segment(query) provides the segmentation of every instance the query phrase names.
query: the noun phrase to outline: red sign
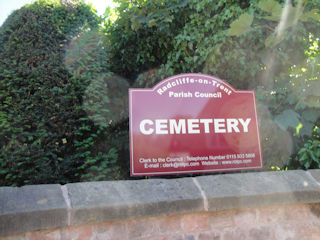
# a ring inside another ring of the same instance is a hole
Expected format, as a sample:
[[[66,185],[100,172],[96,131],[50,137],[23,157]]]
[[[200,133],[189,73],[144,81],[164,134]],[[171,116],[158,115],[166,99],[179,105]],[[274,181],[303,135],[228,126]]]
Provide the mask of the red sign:
[[[181,74],[166,79],[159,83],[152,89],[129,89],[130,145],[131,176],[135,176],[198,173],[239,170],[259,169],[263,167],[258,121],[254,91],[242,91],[233,89],[230,85],[219,79],[204,74]]]

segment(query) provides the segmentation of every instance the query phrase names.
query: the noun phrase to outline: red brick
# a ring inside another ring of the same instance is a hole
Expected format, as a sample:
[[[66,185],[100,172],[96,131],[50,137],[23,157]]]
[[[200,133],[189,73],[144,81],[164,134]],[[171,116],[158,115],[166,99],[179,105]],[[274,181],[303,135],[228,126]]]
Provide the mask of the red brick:
[[[183,227],[184,231],[189,232],[198,232],[205,231],[209,230],[208,223],[208,215],[205,213],[199,213],[197,214],[192,214],[184,215],[183,220]]]
[[[26,239],[29,240],[59,240],[61,239],[61,235],[60,230],[43,230],[45,231],[40,231],[30,232],[26,234]]]
[[[184,238],[184,240],[196,240],[196,237],[194,235],[188,234],[190,235],[186,235]]]
[[[284,240],[290,240],[288,239],[294,240],[298,239],[298,235],[297,235],[295,227],[291,224],[284,223],[280,223],[276,225],[274,229],[275,238],[277,239]]]
[[[220,239],[220,234],[215,233],[211,232],[207,233],[200,233],[198,237],[198,240],[220,240],[221,238]]]
[[[114,223],[101,223],[96,225],[95,229],[96,235],[96,239],[94,240],[127,240],[128,238],[128,234],[127,229],[126,222],[118,222]]]
[[[185,235],[180,235],[170,236],[169,235],[168,240],[195,240],[197,239],[195,235],[191,234],[187,234]]]
[[[281,207],[267,207],[263,208],[257,209],[257,213],[258,221],[260,224],[276,224],[276,223],[284,221],[284,215],[283,208]]]
[[[248,239],[253,240],[271,240],[275,239],[274,234],[272,231],[272,228],[262,227],[260,228],[254,228],[249,230],[249,235]]]
[[[320,228],[320,203],[314,203],[316,204],[311,204],[307,205],[307,214],[310,220],[314,225],[318,227],[319,230]]]
[[[91,240],[92,237],[93,239],[93,227],[90,225],[83,225],[81,226],[64,228],[61,233],[61,240]]]
[[[252,228],[258,225],[258,223],[256,215],[256,211],[254,210],[240,210],[242,211],[237,211],[237,212],[234,216],[234,220],[235,226],[240,227],[240,228],[244,226]]]
[[[17,235],[12,235],[8,236],[0,237],[1,240],[26,240],[26,238],[25,234],[21,234]]]
[[[149,219],[145,219],[133,220],[128,223],[128,239],[140,239],[144,237],[154,236],[155,235],[159,234],[157,230],[158,230],[153,222],[155,221],[155,218],[147,218]]]
[[[184,235],[171,235],[173,236],[168,236],[168,240],[185,240],[185,239]]]
[[[215,212],[209,215],[209,224],[212,230],[222,230],[226,228],[234,227],[235,225],[233,217],[234,217],[235,211],[223,211],[219,212]]]
[[[139,238],[139,240],[169,240],[169,238],[168,237],[160,236],[153,236],[153,237]]]
[[[320,240],[320,232],[316,233],[313,233],[311,236],[311,240]]]
[[[248,230],[237,229],[233,229],[235,230],[230,230],[226,232],[223,233],[223,238],[221,239],[226,240],[247,240],[246,231]]]
[[[156,224],[158,225],[160,232],[160,233],[164,234],[169,233],[173,233],[182,232],[182,228],[181,224],[183,216],[169,216],[167,217],[163,217],[156,220],[155,223]]]
[[[296,235],[300,237],[302,239],[312,239],[311,235],[320,231],[319,227],[314,225],[312,222],[312,220],[309,221],[292,223],[289,223],[290,227],[291,225],[295,230]]]
[[[307,213],[309,212],[309,210],[306,205],[291,205],[287,206],[284,206],[283,210],[284,212],[285,221],[292,221],[301,222],[308,221],[309,219],[309,217]]]

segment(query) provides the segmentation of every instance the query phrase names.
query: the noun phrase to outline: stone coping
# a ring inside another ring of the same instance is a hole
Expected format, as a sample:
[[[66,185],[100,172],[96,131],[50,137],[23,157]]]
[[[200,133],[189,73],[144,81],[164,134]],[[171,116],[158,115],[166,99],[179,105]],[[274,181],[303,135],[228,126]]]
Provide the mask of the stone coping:
[[[0,236],[15,234],[31,231],[98,222],[113,221],[136,218],[180,214],[205,211],[217,211],[230,209],[253,208],[266,206],[305,203],[320,203],[320,170],[298,171],[237,173],[172,179],[156,179],[125,181],[87,182],[62,185],[55,184],[51,185],[33,185],[21,187],[0,187]]]

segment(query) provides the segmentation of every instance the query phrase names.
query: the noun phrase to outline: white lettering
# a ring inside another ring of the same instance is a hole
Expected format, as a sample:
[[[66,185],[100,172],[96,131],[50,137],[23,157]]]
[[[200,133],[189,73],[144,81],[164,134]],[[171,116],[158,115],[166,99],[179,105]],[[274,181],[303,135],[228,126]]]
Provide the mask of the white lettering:
[[[199,119],[189,119],[187,120],[188,122],[188,133],[191,134],[196,134],[200,133],[200,129],[196,129],[194,128],[199,128],[199,123],[198,125]]]
[[[209,123],[211,123],[214,121],[211,119],[200,119],[200,123],[203,123],[204,125],[204,129],[205,133],[210,133]]]
[[[238,133],[242,132],[247,133],[251,119],[252,118],[248,118],[244,120],[241,118],[229,118],[225,119],[221,118],[217,118],[215,119],[157,119],[155,120],[145,119],[141,121],[139,127],[141,133],[145,135],[158,134],[200,134],[202,131],[206,134],[213,132],[216,133],[231,133],[233,132]],[[239,129],[239,125],[241,126]]]
[[[237,127],[239,122],[238,121],[237,119],[227,119],[227,132],[230,133],[231,133],[233,128],[234,132],[240,132],[239,128]]]
[[[158,89],[157,91],[161,96],[163,92],[163,90],[162,89]]]
[[[225,125],[225,119],[214,119],[214,128],[216,133],[224,133],[226,132]]]
[[[174,133],[178,134],[183,133],[181,134],[186,134],[186,124],[185,119],[179,119],[177,124],[177,120],[173,119],[169,119],[169,124],[170,134],[174,134]]]
[[[141,158],[139,160],[140,163],[147,163],[151,162],[151,159],[147,159]]]
[[[140,129],[141,133],[146,134],[144,135],[149,135],[153,133],[154,130],[151,128],[150,127],[147,131],[145,127],[146,124],[151,125],[153,125],[153,121],[148,119],[144,119],[146,120],[142,120],[140,123]]]
[[[168,120],[164,119],[157,119],[159,120],[155,120],[156,128],[156,134],[168,134],[167,125]]]
[[[248,132],[248,126],[251,120],[251,118],[246,119],[246,121],[242,121],[244,120],[241,118],[239,118],[239,122],[241,123],[243,127],[243,131],[246,132]]]

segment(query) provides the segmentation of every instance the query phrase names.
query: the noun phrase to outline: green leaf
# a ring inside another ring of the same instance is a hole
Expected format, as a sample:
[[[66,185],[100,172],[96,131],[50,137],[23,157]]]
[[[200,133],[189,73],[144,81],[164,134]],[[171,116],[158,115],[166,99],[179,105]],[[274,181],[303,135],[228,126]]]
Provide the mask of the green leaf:
[[[313,122],[315,122],[320,116],[320,112],[315,110],[316,109],[309,109],[302,112],[302,117],[308,121]]]
[[[301,148],[298,152],[299,156],[300,155],[306,152],[308,150],[305,148]]]
[[[262,18],[268,20],[273,21],[279,21],[281,17],[281,15],[274,15],[270,16],[265,16]]]
[[[170,23],[173,21],[173,16],[169,16],[163,20],[165,21],[163,22]]]
[[[292,110],[285,110],[285,111],[275,117],[275,121],[279,126],[282,130],[286,131],[288,128],[289,127],[296,128],[300,123],[300,119],[299,121],[300,116],[299,114]]]
[[[142,24],[141,23],[137,17],[136,17],[132,19],[131,22],[131,28],[133,31],[137,31],[141,28]]]
[[[318,162],[317,158],[316,157],[312,151],[309,152],[311,157],[313,161]]]
[[[273,15],[281,15],[282,9],[281,5],[277,2],[273,0],[262,0],[258,5],[258,7],[264,11],[265,11]]]
[[[231,36],[239,36],[247,30],[251,25],[253,21],[253,15],[245,13],[241,15],[240,15],[238,19],[234,21],[230,24],[230,29],[229,27],[228,34]]]
[[[156,26],[157,22],[157,20],[155,19],[151,19],[148,23],[148,27],[151,27]]]
[[[305,94],[309,96],[313,96],[320,97],[320,81],[317,81],[313,80],[308,82],[309,86],[306,91]]]
[[[307,135],[305,136],[311,136],[313,131],[313,126],[315,125],[307,121],[302,121],[302,127],[299,132],[298,134],[301,136]]]
[[[320,21],[320,14],[318,9],[313,9],[310,11],[305,13],[301,16],[301,20],[305,22],[311,19],[313,19],[317,21]]]
[[[278,44],[284,39],[284,35],[277,36],[273,34],[268,37],[267,38],[265,41],[265,45],[267,48],[276,46]]]
[[[307,163],[306,161],[304,165],[306,169],[309,169],[311,165],[311,164],[308,160]]]
[[[265,45],[267,48],[274,45],[276,41],[276,39],[277,39],[275,35],[270,35],[270,37],[269,35],[265,41]]]

